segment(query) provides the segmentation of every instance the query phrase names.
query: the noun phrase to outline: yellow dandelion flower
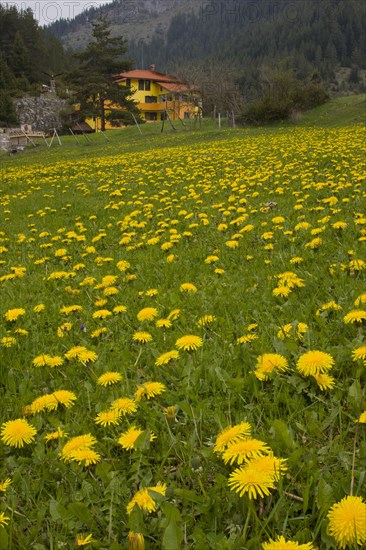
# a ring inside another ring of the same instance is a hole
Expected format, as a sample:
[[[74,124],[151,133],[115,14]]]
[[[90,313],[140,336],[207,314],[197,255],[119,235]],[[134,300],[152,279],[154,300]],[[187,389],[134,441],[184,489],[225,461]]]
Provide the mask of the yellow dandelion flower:
[[[236,425],[232,426],[231,425],[223,429],[218,435],[215,442],[214,449],[213,447],[214,452],[224,452],[226,448],[230,445],[238,442],[247,438],[251,433],[251,428],[250,424],[246,422],[243,422]]]
[[[98,298],[95,302],[94,305],[99,308],[101,308],[107,304],[108,302],[108,300],[106,299],[102,299]]]
[[[24,446],[24,444],[29,444],[33,442],[36,434],[37,434],[37,430],[23,418],[20,418],[15,420],[6,422],[2,424],[1,431],[1,439],[6,445],[20,448]]]
[[[241,464],[250,460],[264,455],[270,453],[271,449],[262,441],[255,439],[249,438],[245,438],[235,443],[229,444],[223,454],[222,457],[225,463],[233,464],[235,462]]]
[[[96,444],[96,439],[90,434],[86,434],[84,435],[76,436],[69,440],[63,447],[61,451],[60,456],[62,460],[66,461],[71,459],[71,455],[75,450],[80,449],[88,448],[89,449]]]
[[[366,304],[366,292],[360,295],[355,299],[354,304],[356,307],[360,306],[362,304]]]
[[[119,271],[123,272],[129,269],[130,268],[130,264],[128,261],[124,260],[119,260],[116,265]]]
[[[325,373],[314,374],[313,377],[321,390],[322,391],[333,388],[335,384],[335,379],[331,376]]]
[[[135,505],[136,505],[141,509],[149,513],[156,511],[156,504],[152,496],[149,491],[160,494],[165,497],[166,489],[166,484],[158,484],[158,485],[141,489],[136,493],[127,506],[127,514],[130,515]]]
[[[44,355],[40,355],[33,359],[33,365],[36,367],[46,366],[49,363],[47,363],[51,358],[51,356],[47,354],[42,354]]]
[[[4,315],[5,320],[10,322],[14,322],[15,321],[20,317],[24,315],[25,315],[25,310],[22,308],[15,308],[17,309],[12,309],[7,311]]]
[[[181,337],[176,340],[176,344],[175,344],[179,351],[180,350],[189,351],[197,349],[203,345],[203,341],[201,337],[193,335],[186,335],[182,337]]]
[[[78,534],[76,538],[76,545],[79,546],[84,546],[90,543],[96,541],[94,540],[92,534],[85,536],[82,534]]]
[[[208,326],[210,324],[216,321],[216,317],[213,315],[204,315],[198,320],[197,325],[197,326],[202,327]]]
[[[120,305],[113,307],[113,313],[117,314],[126,312],[127,310],[126,306]]]
[[[33,307],[33,312],[38,313],[39,313],[45,310],[45,305],[42,303],[39,304]]]
[[[298,360],[296,365],[299,372],[304,376],[313,376],[325,373],[331,369],[334,365],[334,361],[333,357],[329,354],[319,351],[315,350],[311,350],[302,355]]]
[[[72,323],[66,322],[68,323],[63,323],[62,325],[58,327],[57,332],[58,337],[64,337],[64,336],[66,333],[71,331],[72,327]]]
[[[291,292],[291,288],[286,286],[280,286],[273,289],[272,294],[277,297],[288,297]]]
[[[174,360],[177,360],[179,357],[179,353],[177,350],[173,350],[162,354],[156,359],[155,364],[156,366],[160,366],[165,365],[169,363]]]
[[[62,314],[69,315],[69,314],[77,312],[81,312],[83,308],[80,305],[74,304],[75,305],[65,306],[60,309],[60,313]]]
[[[250,499],[267,496],[270,494],[270,490],[275,488],[273,477],[266,472],[263,472],[257,469],[250,462],[243,467],[234,470],[229,477],[228,485],[230,489],[238,493],[242,497],[246,492]]]
[[[215,255],[208,255],[204,261],[205,264],[209,264],[217,262],[219,259],[219,257]]]
[[[214,270],[215,274],[219,275],[223,275],[225,272],[225,270],[221,268],[217,268]]]
[[[59,427],[56,431],[52,432],[46,434],[45,437],[46,442],[52,441],[65,438],[69,435],[65,432],[60,428]]]
[[[130,531],[128,535],[128,550],[145,550],[145,543],[143,534]]]
[[[100,412],[94,419],[95,423],[104,427],[110,426],[111,425],[118,425],[121,419],[122,413],[116,408],[114,408],[109,410]]]
[[[248,333],[236,339],[236,343],[239,344],[246,344],[258,339],[258,334]]]
[[[345,315],[343,319],[345,324],[361,324],[365,322],[366,320],[366,311],[364,310],[353,310],[349,312],[349,313]]]
[[[78,464],[82,464],[86,466],[92,465],[100,462],[101,458],[100,454],[92,449],[86,447],[84,448],[79,448],[74,450],[70,453],[68,459],[77,462]]]
[[[97,380],[97,384],[105,387],[109,385],[115,384],[121,381],[123,377],[120,373],[112,371],[108,371],[100,376]]]
[[[183,292],[189,293],[193,293],[197,292],[197,288],[194,284],[190,283],[186,282],[188,283],[182,283],[180,286],[180,291]]]
[[[2,337],[0,341],[3,347],[8,348],[9,348],[16,344],[17,342],[16,338],[12,337]]]
[[[155,324],[157,328],[171,328],[172,324],[172,323],[169,319],[161,318],[163,319],[158,319]]]
[[[118,410],[121,414],[130,414],[136,412],[138,407],[136,401],[130,398],[126,397],[121,397],[113,401],[110,408]]]
[[[143,331],[138,331],[134,333],[132,337],[133,341],[144,344],[145,343],[151,342],[153,339],[150,333]]]
[[[105,327],[100,327],[91,333],[91,338],[98,338],[103,334],[107,332],[107,328]]]
[[[361,271],[365,269],[366,269],[366,262],[360,259],[352,259],[349,263],[349,269],[352,271]]]
[[[58,390],[50,394],[54,399],[56,403],[56,405],[61,404],[68,408],[74,405],[74,401],[78,398],[76,396],[73,392],[66,390]]]
[[[130,450],[135,448],[135,444],[140,435],[145,431],[134,426],[131,426],[128,430],[120,435],[118,442],[125,450]],[[150,442],[157,438],[151,431],[150,436]]]
[[[104,319],[112,315],[112,312],[106,309],[100,309],[102,310],[98,310],[93,313],[92,316],[95,319]]]
[[[359,417],[356,421],[356,422],[361,423],[362,423],[366,424],[366,411],[364,411]]]
[[[268,375],[272,373],[285,372],[288,368],[288,364],[287,359],[283,356],[279,354],[275,354],[269,353],[257,357],[257,362],[255,367],[254,374],[259,380],[268,380]]]
[[[342,310],[342,306],[338,305],[335,301],[332,301],[325,303],[316,311],[316,315],[319,316],[322,312],[333,311],[337,311]]]
[[[152,321],[158,316],[158,312],[156,308],[152,307],[146,307],[148,308],[144,308],[138,312],[137,317],[138,321],[142,322],[145,321]]]
[[[10,517],[6,516],[4,512],[1,512],[0,515],[0,525],[1,527],[5,527],[8,523],[10,519]]]
[[[1,492],[5,493],[12,482],[13,481],[9,478],[8,478],[1,482],[0,483],[0,492]]]
[[[27,330],[20,328],[16,328],[15,330],[14,328],[14,333],[17,334],[21,335],[22,336],[27,336],[29,334],[28,330]]]
[[[347,496],[337,503],[333,505],[327,515],[329,522],[328,531],[335,539],[339,548],[341,549],[366,543],[366,504],[362,498],[357,496]]]
[[[134,395],[137,401],[141,400],[144,396],[148,399],[165,392],[166,388],[164,384],[157,382],[150,381],[138,386],[137,385],[137,389]]]
[[[311,542],[302,544],[294,541],[287,541],[283,536],[279,536],[276,540],[271,539],[267,542],[262,545],[262,550],[315,550],[315,548]]]
[[[168,314],[167,318],[172,321],[173,321],[177,320],[180,316],[181,310],[179,309],[174,309]]]

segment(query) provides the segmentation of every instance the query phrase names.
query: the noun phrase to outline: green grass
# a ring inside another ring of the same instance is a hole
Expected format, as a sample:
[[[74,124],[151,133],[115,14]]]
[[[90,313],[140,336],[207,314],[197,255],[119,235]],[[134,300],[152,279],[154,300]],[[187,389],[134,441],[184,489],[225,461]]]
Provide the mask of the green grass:
[[[2,225],[0,236],[0,340],[1,424],[21,418],[36,399],[62,389],[75,394],[75,402],[25,416],[38,432],[33,441],[18,450],[0,436],[0,484],[9,477],[13,483],[1,495],[0,512],[9,518],[0,529],[0,549],[74,548],[77,534],[93,534],[92,548],[115,550],[126,549],[129,530],[144,534],[147,549],[259,550],[264,542],[279,536],[324,550],[335,550],[338,546],[328,530],[328,509],[349,494],[364,498],[366,439],[364,424],[355,422],[366,409],[365,388],[366,370],[361,351],[356,359],[353,351],[366,345],[365,324],[362,319],[366,298],[364,131],[360,124],[351,125],[336,111],[346,125],[273,127],[264,129],[217,129],[208,121],[202,130],[153,135],[153,126],[142,127],[152,135],[140,137],[135,127],[109,133],[112,142],[105,145],[103,136],[91,136],[101,144],[77,146],[67,137],[62,147],[27,149],[22,156],[4,157],[0,188]],[[227,482],[239,464],[225,464],[221,453],[213,452],[217,436],[226,426],[249,422],[253,438],[261,440],[280,458],[286,460],[287,470],[263,498],[250,499],[230,489]],[[138,401],[137,410],[105,428],[94,421],[119,397],[134,398],[137,387],[149,381],[165,384],[163,393]],[[96,465],[60,460],[61,449],[70,438],[89,433],[95,437]],[[324,388],[313,376],[303,376],[297,367],[298,359],[313,349],[335,359]],[[166,495],[151,492],[156,508],[150,514],[136,507],[130,516],[125,509],[138,490],[166,482]],[[179,357],[164,365],[157,364],[158,357],[177,348],[177,340],[190,334],[203,339],[195,351],[179,350]],[[287,367],[262,380],[257,366],[273,360],[273,353],[287,360]],[[133,424],[144,430],[132,450],[125,450],[117,441]],[[76,346],[83,346],[97,355],[85,363],[67,355]],[[121,373],[122,381],[106,388],[97,383],[98,377],[109,371]],[[34,358],[47,354],[60,358],[60,366],[34,366]],[[283,273],[295,284],[286,283],[288,297],[275,296]],[[138,314],[146,307],[157,309],[156,319],[143,321]],[[60,428],[69,436],[47,442],[44,436]],[[148,332],[153,339],[145,344],[136,341],[136,332]],[[345,315],[361,309],[360,320],[346,324]],[[171,318],[171,327],[158,327],[154,321]],[[182,283],[191,283],[197,291],[184,293]],[[13,309],[18,310],[18,318],[9,321]],[[79,306],[73,313],[64,307]]]

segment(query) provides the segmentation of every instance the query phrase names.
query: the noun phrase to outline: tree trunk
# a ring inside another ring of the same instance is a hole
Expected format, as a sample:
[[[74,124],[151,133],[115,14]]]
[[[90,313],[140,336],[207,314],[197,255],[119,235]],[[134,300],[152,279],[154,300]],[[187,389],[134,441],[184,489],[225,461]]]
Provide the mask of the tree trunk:
[[[101,128],[100,128],[104,133],[105,129],[105,112],[104,99],[101,98],[100,101],[100,112]]]

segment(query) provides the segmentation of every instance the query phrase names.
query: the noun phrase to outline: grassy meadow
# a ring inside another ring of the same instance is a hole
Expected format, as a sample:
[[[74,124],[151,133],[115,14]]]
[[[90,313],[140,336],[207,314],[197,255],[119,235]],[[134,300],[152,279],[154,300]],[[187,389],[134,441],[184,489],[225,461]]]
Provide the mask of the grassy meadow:
[[[0,384],[0,549],[69,549],[80,547],[99,549],[246,549],[251,550],[364,548],[366,543],[366,251],[366,212],[364,96],[331,102],[296,123],[262,129],[220,129],[205,121],[202,130],[159,133],[145,124],[142,138],[135,127],[109,133],[110,144],[101,135],[92,137],[93,145],[77,145],[71,137],[63,138],[63,146],[28,148],[15,158],[1,155],[0,308]]]

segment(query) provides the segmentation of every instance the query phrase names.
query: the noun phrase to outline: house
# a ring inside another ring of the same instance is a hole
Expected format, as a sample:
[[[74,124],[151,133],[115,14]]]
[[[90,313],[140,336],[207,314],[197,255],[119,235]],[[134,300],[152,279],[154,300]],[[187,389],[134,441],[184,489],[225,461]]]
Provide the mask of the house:
[[[166,112],[171,120],[186,119],[193,118],[195,112],[197,112],[197,105],[200,100],[200,95],[196,87],[185,83],[176,77],[168,74],[164,74],[156,71],[155,65],[150,65],[149,70],[141,69],[137,69],[125,72],[117,75],[116,80],[120,85],[130,87],[133,93],[132,97],[141,113],[141,118],[147,122],[156,121],[160,121],[167,117]],[[98,131],[100,122],[101,121],[88,119],[87,122]],[[107,129],[112,127],[108,122]]]
[[[157,72],[154,65],[150,65],[149,70],[144,70],[138,69],[119,74],[117,81],[131,88],[134,92],[133,99],[138,103],[137,107],[141,112],[141,117],[146,121],[162,120],[162,115],[166,109],[169,115],[172,120],[189,118],[194,114],[195,103],[199,98],[198,92],[194,85],[190,85],[183,82],[174,76]]]

